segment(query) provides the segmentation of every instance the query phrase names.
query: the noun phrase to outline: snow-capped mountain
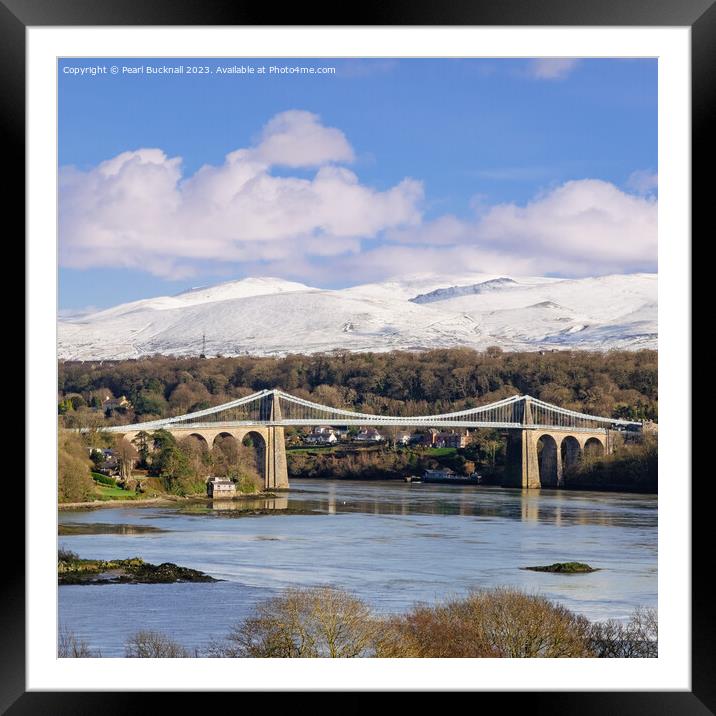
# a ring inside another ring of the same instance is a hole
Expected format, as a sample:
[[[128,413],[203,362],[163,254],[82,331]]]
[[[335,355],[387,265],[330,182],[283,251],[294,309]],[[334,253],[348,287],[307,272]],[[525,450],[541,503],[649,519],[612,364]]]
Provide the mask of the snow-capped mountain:
[[[502,277],[496,279],[488,280],[478,283],[465,286],[454,286],[447,288],[439,288],[424,294],[420,294],[410,299],[411,302],[423,304],[463,296],[479,294],[494,290],[500,290],[513,286],[518,288],[519,284],[511,278]]]
[[[494,276],[487,274],[452,276],[422,274],[338,290],[321,289],[274,278],[249,278],[191,290],[174,296],[146,299],[87,314],[64,316],[58,320],[58,354],[61,359],[122,359],[157,353],[169,355],[199,355],[205,335],[207,355],[274,355],[323,352],[338,349],[358,351],[418,350],[459,346],[481,349],[497,345],[507,350],[568,349],[604,350],[611,348],[632,349],[657,347],[657,278],[655,274],[616,275],[581,279]]]

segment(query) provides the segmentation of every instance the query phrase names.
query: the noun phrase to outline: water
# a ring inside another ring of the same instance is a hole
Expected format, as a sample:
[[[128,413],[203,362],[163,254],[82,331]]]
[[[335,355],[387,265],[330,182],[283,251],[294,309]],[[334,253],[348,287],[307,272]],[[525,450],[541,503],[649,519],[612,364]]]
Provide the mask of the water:
[[[259,602],[288,586],[333,585],[353,591],[380,613],[403,611],[417,601],[432,602],[447,596],[465,594],[471,587],[516,586],[547,596],[592,619],[626,618],[636,606],[657,606],[657,496],[633,494],[510,489],[382,482],[295,480],[288,496],[256,503],[276,510],[266,515],[242,515],[236,503],[192,506],[194,515],[172,507],[124,507],[83,512],[59,512],[59,524],[70,526],[73,533],[59,537],[60,544],[87,558],[115,559],[139,556],[151,563],[171,562],[201,570],[226,582],[202,584],[61,586],[59,590],[59,622],[106,656],[123,656],[125,638],[142,628],[163,631],[190,649],[205,647],[212,638],[221,638]],[[558,561],[582,561],[601,569],[591,574],[565,575],[524,571],[521,567],[549,564]]]

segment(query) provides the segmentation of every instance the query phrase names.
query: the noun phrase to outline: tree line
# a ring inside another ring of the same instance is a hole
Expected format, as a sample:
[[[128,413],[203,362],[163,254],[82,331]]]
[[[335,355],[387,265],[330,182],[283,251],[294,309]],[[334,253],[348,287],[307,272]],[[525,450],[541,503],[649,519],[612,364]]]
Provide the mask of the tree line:
[[[570,409],[616,418],[658,421],[657,356],[656,350],[591,352],[581,351],[535,352],[504,352],[494,347],[481,352],[463,347],[420,352],[359,353],[339,352],[278,357],[217,357],[204,359],[159,356],[112,362],[60,362],[58,372],[58,410],[63,424],[68,427],[90,424],[123,424],[178,415],[210,407],[264,389],[279,388],[298,396],[338,408],[402,415],[419,415],[465,409],[522,393]],[[107,397],[126,396],[130,403],[127,408],[104,402]]]

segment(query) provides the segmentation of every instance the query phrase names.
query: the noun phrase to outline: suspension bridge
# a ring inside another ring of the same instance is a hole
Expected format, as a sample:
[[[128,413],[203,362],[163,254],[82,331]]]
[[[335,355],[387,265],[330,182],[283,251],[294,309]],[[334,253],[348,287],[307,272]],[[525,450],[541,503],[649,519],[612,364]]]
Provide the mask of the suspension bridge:
[[[641,430],[641,423],[586,414],[559,407],[529,396],[518,395],[484,405],[455,412],[418,416],[372,414],[331,407],[293,396],[279,389],[267,389],[217,406],[175,417],[107,428],[109,432],[122,434],[131,441],[142,431],[167,430],[178,438],[197,437],[210,449],[218,438],[232,437],[240,443],[249,435],[259,447],[265,490],[289,489],[284,433],[286,427],[324,425],[338,427],[348,426],[438,428],[490,428],[508,431],[505,486],[528,488],[562,486],[564,471],[581,458],[586,451],[604,454],[612,450],[613,431]]]

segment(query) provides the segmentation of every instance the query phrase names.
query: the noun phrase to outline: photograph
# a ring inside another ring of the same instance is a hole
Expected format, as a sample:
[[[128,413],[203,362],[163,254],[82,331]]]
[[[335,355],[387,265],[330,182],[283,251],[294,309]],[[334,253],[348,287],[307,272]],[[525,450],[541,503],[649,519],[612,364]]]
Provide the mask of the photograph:
[[[57,471],[57,658],[658,659],[659,229],[659,57],[391,57],[62,56],[57,58],[57,247],[56,384],[57,465],[50,449],[45,471]]]

